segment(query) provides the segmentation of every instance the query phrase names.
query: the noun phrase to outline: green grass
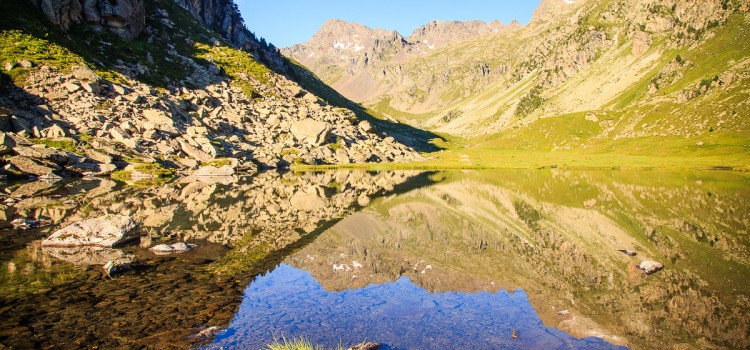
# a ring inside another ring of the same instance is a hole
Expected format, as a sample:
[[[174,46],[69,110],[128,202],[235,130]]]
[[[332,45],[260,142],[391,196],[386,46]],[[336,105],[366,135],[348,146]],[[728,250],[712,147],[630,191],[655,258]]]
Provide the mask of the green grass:
[[[204,166],[212,166],[218,168],[224,167],[232,164],[230,160],[226,159],[218,158],[219,159],[214,159],[204,163],[201,164]]]
[[[157,163],[144,163],[135,165],[135,170],[142,173],[146,174],[153,175],[160,178],[171,177],[175,175],[174,169],[166,168],[161,165]]]
[[[281,341],[277,340],[267,346],[267,350],[327,350],[324,347],[314,344],[305,338],[303,337],[295,339],[289,340],[284,337],[282,337]],[[339,345],[335,350],[344,350],[343,346]]]
[[[44,145],[51,148],[55,148],[65,150],[70,152],[80,154],[84,154],[77,147],[75,141],[71,140],[62,140],[40,139],[30,139],[31,142],[38,144]]]

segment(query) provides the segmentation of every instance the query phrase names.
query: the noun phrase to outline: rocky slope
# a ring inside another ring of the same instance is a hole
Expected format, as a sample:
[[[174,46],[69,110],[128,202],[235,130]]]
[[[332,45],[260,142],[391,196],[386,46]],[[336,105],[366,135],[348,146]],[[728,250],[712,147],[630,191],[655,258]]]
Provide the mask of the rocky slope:
[[[14,156],[5,161],[4,174],[12,176],[46,176],[105,175],[121,168],[133,174],[133,168],[192,170],[212,162],[229,163],[237,170],[284,167],[294,164],[331,164],[414,160],[420,158],[415,152],[376,130],[369,122],[359,120],[352,111],[330,105],[285,76],[276,74],[290,68],[275,49],[248,32],[232,1],[160,1],[144,3],[137,0],[126,0],[106,3],[42,1],[36,4],[42,11],[29,10],[22,0],[2,3],[3,21],[0,36],[4,50],[0,57],[4,65],[1,77],[3,94],[0,98],[0,128],[3,142],[2,153]]]
[[[747,2],[714,0],[705,2],[588,0],[584,1],[544,0],[536,11],[531,22],[522,28],[478,37],[465,38],[420,55],[400,55],[383,53],[375,60],[363,54],[348,60],[348,67],[364,67],[359,69],[344,69],[335,50],[317,51],[312,62],[296,47],[284,52],[305,64],[343,94],[363,103],[384,116],[403,120],[428,129],[469,138],[485,135],[496,135],[477,139],[478,143],[498,148],[529,148],[544,150],[595,148],[602,144],[626,148],[644,137],[675,143],[675,149],[710,143],[734,153],[744,146],[737,140],[750,129],[749,110],[741,101],[748,95],[747,63],[750,39]],[[691,140],[698,135],[703,140]]]

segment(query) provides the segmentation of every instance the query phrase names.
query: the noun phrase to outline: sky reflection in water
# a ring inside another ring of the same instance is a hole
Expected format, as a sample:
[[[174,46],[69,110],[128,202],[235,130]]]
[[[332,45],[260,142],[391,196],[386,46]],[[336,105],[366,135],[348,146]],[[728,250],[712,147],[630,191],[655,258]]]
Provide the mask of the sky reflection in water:
[[[218,337],[212,347],[255,349],[262,348],[276,338],[291,338],[303,336],[314,343],[328,347],[347,346],[367,340],[386,344],[392,349],[536,349],[621,349],[598,338],[577,339],[560,330],[545,327],[523,291],[490,293],[430,293],[412,283],[408,277],[401,277],[396,282],[340,292],[328,292],[306,271],[283,264],[273,271],[256,279],[246,290],[240,310],[228,329]],[[512,331],[517,329],[519,339],[513,339]]]

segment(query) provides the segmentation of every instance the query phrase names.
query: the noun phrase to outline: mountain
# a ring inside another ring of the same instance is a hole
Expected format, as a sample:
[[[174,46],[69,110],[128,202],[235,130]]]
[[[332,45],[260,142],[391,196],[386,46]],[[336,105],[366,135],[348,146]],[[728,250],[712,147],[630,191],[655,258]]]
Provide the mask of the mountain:
[[[228,164],[235,171],[251,171],[257,168],[283,168],[298,164],[328,164],[405,161],[422,159],[414,150],[398,142],[392,133],[383,129],[389,123],[361,120],[363,112],[315,79],[314,75],[286,60],[277,49],[248,30],[232,0],[113,0],[109,1],[49,0],[13,0],[0,3],[0,62],[4,65],[0,77],[0,138],[2,142],[2,176],[22,178],[29,176],[53,178],[113,174],[122,178],[156,177],[207,166],[209,172]]]
[[[348,98],[357,101],[365,101],[386,94],[395,86],[405,82],[392,80],[402,78],[401,67],[442,47],[476,37],[518,29],[521,25],[515,21],[507,26],[499,21],[487,23],[481,21],[461,22],[445,22],[433,21],[415,30],[410,37],[405,38],[397,32],[380,29],[372,29],[359,24],[346,22],[339,20],[328,20],[310,41],[281,50],[285,55],[301,63]]]
[[[470,23],[447,30],[434,30],[427,42],[444,43],[428,51],[412,37],[401,40],[394,34],[391,41],[380,40],[380,50],[349,51],[345,56],[315,35],[311,41],[281,51],[286,55],[304,64],[343,95],[363,104],[385,118],[397,119],[419,127],[469,140],[468,144],[496,149],[618,151],[625,153],[642,154],[654,151],[653,145],[663,145],[667,154],[687,153],[707,156],[706,148],[720,148],[726,153],[748,153],[746,140],[750,132],[750,110],[740,102],[747,99],[747,64],[750,53],[750,30],[747,2],[724,0],[693,2],[666,0],[629,2],[612,0],[543,0],[527,26],[494,32],[473,31],[477,35],[462,35],[468,31],[454,29],[473,27]],[[347,35],[343,26],[337,34]]]

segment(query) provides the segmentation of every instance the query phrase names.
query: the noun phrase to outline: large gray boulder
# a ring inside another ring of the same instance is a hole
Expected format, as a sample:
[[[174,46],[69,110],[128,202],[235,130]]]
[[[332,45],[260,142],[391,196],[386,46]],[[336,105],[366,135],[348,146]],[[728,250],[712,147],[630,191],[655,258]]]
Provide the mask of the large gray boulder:
[[[115,215],[109,215],[87,220],[69,225],[55,232],[48,238],[42,241],[42,247],[54,247],[95,246],[106,247],[110,248],[133,240],[139,237],[136,229],[137,225],[133,219],[127,216]]]
[[[300,142],[318,146],[324,144],[330,135],[331,130],[331,126],[326,123],[307,118],[296,122],[291,125],[290,131],[296,140]]]

